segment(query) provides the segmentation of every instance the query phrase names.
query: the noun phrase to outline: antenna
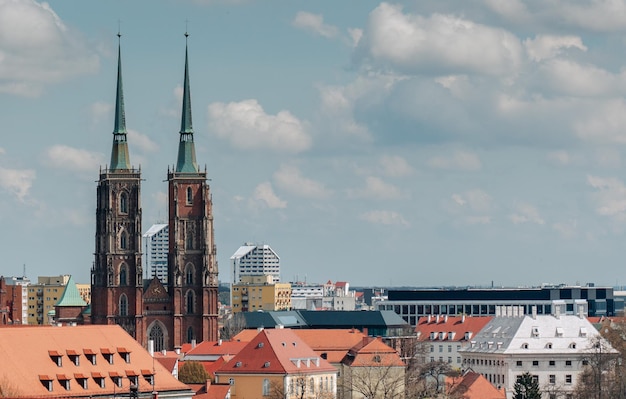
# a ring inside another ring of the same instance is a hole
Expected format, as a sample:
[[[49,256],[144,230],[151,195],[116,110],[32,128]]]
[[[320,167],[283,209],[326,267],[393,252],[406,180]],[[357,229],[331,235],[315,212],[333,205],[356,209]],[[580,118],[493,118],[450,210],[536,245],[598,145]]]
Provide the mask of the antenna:
[[[23,277],[26,278],[26,265],[24,262],[23,267]]]

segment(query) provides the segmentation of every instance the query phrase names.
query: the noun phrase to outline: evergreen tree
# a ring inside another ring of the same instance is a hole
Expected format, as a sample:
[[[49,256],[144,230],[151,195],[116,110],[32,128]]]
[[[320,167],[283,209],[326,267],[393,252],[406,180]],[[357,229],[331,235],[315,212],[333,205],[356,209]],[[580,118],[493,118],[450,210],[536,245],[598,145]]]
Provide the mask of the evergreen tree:
[[[534,377],[528,372],[527,372],[519,376],[514,386],[514,399],[541,399],[541,394],[539,390],[538,380]]]
[[[210,377],[209,373],[206,370],[202,365],[202,364],[196,361],[186,361],[183,365],[179,371],[178,375],[178,379],[182,382],[188,384],[204,384]]]

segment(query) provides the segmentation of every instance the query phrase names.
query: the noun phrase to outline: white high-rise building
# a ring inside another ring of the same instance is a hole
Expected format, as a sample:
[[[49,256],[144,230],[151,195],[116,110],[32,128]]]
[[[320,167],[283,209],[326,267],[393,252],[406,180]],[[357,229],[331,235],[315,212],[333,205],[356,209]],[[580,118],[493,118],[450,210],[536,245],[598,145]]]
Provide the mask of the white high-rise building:
[[[144,269],[149,274],[149,278],[157,277],[164,284],[166,284],[168,280],[168,260],[169,244],[168,235],[169,229],[168,224],[155,224],[145,233],[143,234],[145,250],[145,254],[144,258],[146,263]]]
[[[242,276],[253,276],[272,275],[275,283],[280,282],[280,258],[272,248],[268,245],[255,245],[251,243],[245,243],[231,256],[232,276],[232,281],[235,283],[240,282]]]

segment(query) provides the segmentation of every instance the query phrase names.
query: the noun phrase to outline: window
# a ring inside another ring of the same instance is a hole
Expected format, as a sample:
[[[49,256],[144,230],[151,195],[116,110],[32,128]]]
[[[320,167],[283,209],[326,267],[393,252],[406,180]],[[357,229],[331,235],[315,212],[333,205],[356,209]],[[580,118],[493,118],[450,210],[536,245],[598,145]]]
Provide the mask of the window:
[[[264,379],[263,382],[263,396],[269,396],[270,392],[270,383],[269,379]]]
[[[187,314],[193,314],[194,312],[194,296],[193,291],[189,290],[186,295],[186,308]]]
[[[187,264],[185,268],[185,281],[187,285],[193,285],[194,283],[194,277],[193,279],[194,273],[194,266],[191,264]]]
[[[565,376],[565,383],[568,384],[572,384],[572,376],[573,375],[569,374]]]
[[[556,375],[552,374],[550,375],[549,376],[549,383],[551,384],[555,384],[556,382]]]
[[[232,378],[229,378],[229,385],[233,386],[235,383],[235,382],[234,378],[230,377]]]
[[[443,345],[439,345],[439,352],[443,352]]]
[[[187,342],[190,343],[193,341],[191,340],[195,340],[195,334],[193,329],[194,328],[190,326],[187,330]]]
[[[314,378],[310,378],[309,385],[309,392],[310,394],[314,394],[315,388],[314,382]]]
[[[582,365],[585,366],[587,366],[589,363],[589,361],[585,359],[582,360]]]
[[[128,316],[128,302],[127,298],[125,294],[120,295],[119,306],[119,315],[122,316]]]
[[[120,235],[120,240],[119,245],[120,243],[120,249],[127,249],[127,234],[124,230]]]
[[[150,340],[154,341],[154,349],[157,353],[164,349],[164,333],[159,323],[155,323],[151,329],[148,335]]]
[[[430,352],[434,352],[434,345],[431,345],[430,348]]]
[[[194,245],[192,244],[194,243],[193,239],[193,235],[188,232],[186,235],[186,249],[190,250],[193,249]]]
[[[448,352],[452,352],[452,345],[448,345]]]
[[[549,366],[550,366],[554,367],[556,362],[554,361],[556,360],[550,360],[549,362]]]
[[[189,206],[190,205],[193,203],[193,192],[191,187],[187,187],[186,192],[186,202]]]
[[[572,361],[570,360],[566,360],[565,362],[565,366],[571,367],[572,365]]]
[[[517,362],[516,360],[516,365],[517,367],[521,367],[523,363],[522,361],[518,360]]]
[[[120,196],[119,203],[120,209],[120,213],[128,213],[128,203],[127,194],[125,193],[121,193]]]
[[[532,366],[536,367],[539,366],[539,361],[535,360],[532,361]]]
[[[120,267],[120,271],[119,282],[120,285],[125,286],[128,284],[128,273],[127,266],[124,264],[123,263]]]

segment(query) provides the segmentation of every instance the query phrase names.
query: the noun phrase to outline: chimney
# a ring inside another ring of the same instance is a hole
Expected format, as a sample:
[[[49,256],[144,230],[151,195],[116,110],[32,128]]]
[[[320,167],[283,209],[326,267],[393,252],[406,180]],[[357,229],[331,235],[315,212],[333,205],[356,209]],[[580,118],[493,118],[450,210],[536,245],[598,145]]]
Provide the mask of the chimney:
[[[466,318],[466,316],[464,313],[461,318],[461,323],[464,323]]]
[[[154,357],[154,340],[149,340],[148,345],[148,351],[151,357]]]
[[[444,318],[444,323],[447,323],[448,321],[448,315],[445,315]]]
[[[222,345],[222,339],[219,339],[217,345],[220,346]]]
[[[440,316],[438,313],[436,316],[436,323],[439,323]]]
[[[174,350],[174,352],[178,355],[180,355],[181,349],[180,347],[176,347]]]
[[[167,350],[163,349],[162,351],[162,355],[165,356],[167,355]]]
[[[192,349],[196,347],[196,339],[192,339],[191,341],[191,345]]]
[[[428,322],[430,325],[431,321],[432,318],[430,313],[428,316]]]

